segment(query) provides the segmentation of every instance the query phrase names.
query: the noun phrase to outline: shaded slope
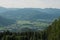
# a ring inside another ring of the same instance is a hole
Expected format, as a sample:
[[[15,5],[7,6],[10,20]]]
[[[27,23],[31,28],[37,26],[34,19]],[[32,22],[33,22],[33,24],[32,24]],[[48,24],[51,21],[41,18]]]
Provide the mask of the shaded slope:
[[[13,24],[15,21],[16,20],[7,19],[0,16],[0,26],[5,26]]]

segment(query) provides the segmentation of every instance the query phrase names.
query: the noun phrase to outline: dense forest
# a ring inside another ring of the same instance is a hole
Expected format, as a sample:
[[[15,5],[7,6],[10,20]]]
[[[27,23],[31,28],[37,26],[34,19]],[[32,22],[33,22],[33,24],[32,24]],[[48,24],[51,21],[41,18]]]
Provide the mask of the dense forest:
[[[57,19],[51,24],[47,30],[48,32],[47,31],[48,35],[48,40],[60,40],[60,18],[58,19]]]
[[[24,32],[20,32],[22,33],[18,32],[17,33],[15,32],[9,32],[8,30],[3,32],[0,32],[0,40],[60,40],[60,19],[56,19],[51,25],[48,25],[50,26],[46,29],[42,31],[30,31],[30,30],[27,32],[28,31]]]

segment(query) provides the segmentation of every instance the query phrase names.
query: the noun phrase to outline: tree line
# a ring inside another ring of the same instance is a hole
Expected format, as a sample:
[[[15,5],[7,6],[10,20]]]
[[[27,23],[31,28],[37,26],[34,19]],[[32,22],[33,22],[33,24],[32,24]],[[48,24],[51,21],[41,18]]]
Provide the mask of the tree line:
[[[43,31],[38,31],[32,32],[34,31],[25,32],[23,32],[19,33],[21,32],[15,33],[17,32],[12,32],[8,31],[0,32],[0,40],[60,40],[60,19],[56,19],[50,26],[49,24],[49,27]]]

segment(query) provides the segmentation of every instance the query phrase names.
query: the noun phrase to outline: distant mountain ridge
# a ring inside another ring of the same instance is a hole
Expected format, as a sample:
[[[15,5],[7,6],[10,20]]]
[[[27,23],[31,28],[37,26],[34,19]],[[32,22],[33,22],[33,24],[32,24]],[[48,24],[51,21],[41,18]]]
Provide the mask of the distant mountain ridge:
[[[6,8],[9,10],[1,13],[0,14],[0,15],[6,18],[8,18],[18,20],[31,20],[42,19],[46,19],[51,20],[59,17],[60,15],[60,9],[48,8],[44,9],[38,8]]]

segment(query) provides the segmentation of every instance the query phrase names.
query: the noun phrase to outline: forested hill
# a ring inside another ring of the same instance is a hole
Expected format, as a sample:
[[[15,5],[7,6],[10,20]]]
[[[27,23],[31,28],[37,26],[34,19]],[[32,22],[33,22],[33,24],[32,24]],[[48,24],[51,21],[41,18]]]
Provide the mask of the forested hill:
[[[51,20],[59,17],[60,15],[60,9],[48,8],[44,9],[36,8],[7,8],[7,11],[5,11],[1,13],[0,14],[1,16],[12,19],[19,20],[35,20],[40,19],[47,20],[45,19],[50,20]]]
[[[0,26],[7,26],[12,24],[15,23],[15,20],[10,19],[6,19],[6,18],[0,16]]]
[[[60,19],[55,20],[52,24],[52,25],[49,26],[47,31],[48,35],[48,40],[60,40]]]

